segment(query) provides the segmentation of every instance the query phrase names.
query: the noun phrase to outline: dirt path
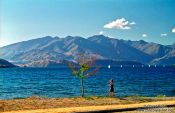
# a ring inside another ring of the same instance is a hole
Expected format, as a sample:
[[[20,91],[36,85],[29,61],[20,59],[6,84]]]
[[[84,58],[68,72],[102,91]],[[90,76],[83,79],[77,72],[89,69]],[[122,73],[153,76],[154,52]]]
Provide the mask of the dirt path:
[[[156,109],[158,107],[162,108],[162,106],[167,106],[172,105],[170,106],[175,106],[175,102],[174,100],[172,101],[164,101],[150,102],[134,104],[118,105],[110,105],[96,106],[92,106],[80,107],[76,107],[60,108],[55,108],[45,109],[29,110],[14,111],[4,112],[2,113],[67,113],[78,112],[97,111],[113,111],[122,110],[133,109],[137,109],[141,108],[140,109],[144,107],[149,108],[147,107],[152,107]]]

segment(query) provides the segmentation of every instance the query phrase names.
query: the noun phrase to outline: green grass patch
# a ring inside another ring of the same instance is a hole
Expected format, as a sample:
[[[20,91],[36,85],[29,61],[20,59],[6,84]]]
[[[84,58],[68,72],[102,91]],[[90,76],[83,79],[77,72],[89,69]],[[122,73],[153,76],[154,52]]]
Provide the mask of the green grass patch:
[[[163,98],[167,96],[162,94],[161,95],[157,95],[157,98]]]
[[[87,100],[94,100],[94,97],[92,96],[83,97]]]

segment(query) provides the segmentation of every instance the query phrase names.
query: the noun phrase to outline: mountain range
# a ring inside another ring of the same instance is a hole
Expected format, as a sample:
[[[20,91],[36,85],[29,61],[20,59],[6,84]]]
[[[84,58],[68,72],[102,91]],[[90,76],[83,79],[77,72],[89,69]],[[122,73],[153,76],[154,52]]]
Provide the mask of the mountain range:
[[[61,61],[65,60],[74,61],[74,60],[80,52],[85,51],[89,53],[91,55],[96,55],[98,60],[102,60],[125,61],[130,61],[139,62],[145,64],[167,65],[171,65],[175,64],[175,44],[169,45],[163,45],[151,42],[147,42],[143,40],[138,41],[124,40],[112,38],[102,35],[96,35],[86,38],[85,38],[77,36],[68,36],[64,38],[54,37],[48,36],[40,38],[30,40],[16,43],[5,46],[0,48],[0,58],[10,61],[16,64],[25,65],[35,64],[38,62],[42,64],[42,62],[51,62],[55,62],[59,63]]]

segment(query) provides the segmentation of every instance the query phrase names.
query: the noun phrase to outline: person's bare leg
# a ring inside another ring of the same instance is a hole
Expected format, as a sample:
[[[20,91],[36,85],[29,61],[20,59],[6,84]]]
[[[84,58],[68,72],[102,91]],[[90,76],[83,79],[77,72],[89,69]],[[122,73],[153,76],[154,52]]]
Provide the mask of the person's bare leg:
[[[110,97],[111,95],[111,91],[109,95]]]
[[[112,96],[114,96],[114,92],[112,92]]]

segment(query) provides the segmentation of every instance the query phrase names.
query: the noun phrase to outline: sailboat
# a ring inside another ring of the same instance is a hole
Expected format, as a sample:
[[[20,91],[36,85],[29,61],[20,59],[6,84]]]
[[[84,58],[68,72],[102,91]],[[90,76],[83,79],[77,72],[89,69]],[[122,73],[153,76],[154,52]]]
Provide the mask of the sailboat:
[[[108,66],[109,70],[111,67],[109,64]]]

